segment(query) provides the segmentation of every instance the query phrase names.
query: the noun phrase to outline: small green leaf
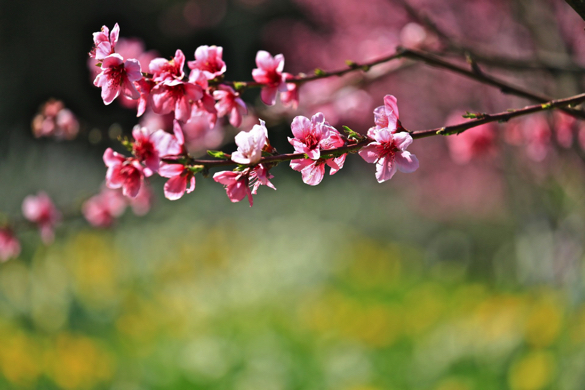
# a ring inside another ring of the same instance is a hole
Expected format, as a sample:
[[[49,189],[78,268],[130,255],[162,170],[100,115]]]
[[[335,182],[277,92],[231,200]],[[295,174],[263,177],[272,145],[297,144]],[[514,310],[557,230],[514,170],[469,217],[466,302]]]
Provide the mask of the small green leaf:
[[[353,138],[357,140],[359,140],[363,139],[363,136],[350,128],[344,125],[342,126],[344,130],[348,135],[349,138]]]
[[[194,174],[196,174],[204,170],[205,168],[205,166],[201,165],[193,165],[195,166],[190,166],[186,168]]]
[[[246,88],[247,87],[247,83],[245,82],[234,82],[234,88],[236,91],[240,91]]]
[[[207,154],[211,156],[212,157],[223,159],[229,159],[230,157],[230,155],[225,153],[221,151],[217,151],[207,150]]]
[[[127,137],[123,137],[123,139],[120,135],[118,138],[118,140],[129,152],[133,152],[133,144]]]
[[[326,72],[319,68],[316,68],[314,71],[315,75],[319,76],[323,76],[327,73]]]

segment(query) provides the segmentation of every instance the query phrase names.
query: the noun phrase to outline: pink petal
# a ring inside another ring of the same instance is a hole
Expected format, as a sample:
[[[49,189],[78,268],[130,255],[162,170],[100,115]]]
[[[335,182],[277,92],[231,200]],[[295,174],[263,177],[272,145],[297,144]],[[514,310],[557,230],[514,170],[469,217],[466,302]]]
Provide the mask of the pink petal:
[[[324,176],[325,172],[325,165],[322,163],[313,162],[313,163],[304,168],[301,172],[302,174],[302,178],[304,183],[314,186],[319,184],[322,180]]]
[[[267,86],[262,88],[261,93],[261,98],[263,102],[267,105],[274,105],[276,100],[276,96],[278,91],[278,87],[275,87]]]
[[[181,175],[185,169],[185,167],[181,164],[170,164],[164,163],[160,165],[159,172],[158,172],[160,176],[168,178],[172,178]]]
[[[166,198],[170,200],[177,200],[181,198],[184,194],[186,190],[187,183],[186,176],[176,176],[171,178],[165,183],[164,188],[164,193]]]
[[[392,159],[386,156],[381,158],[376,165],[376,177],[378,182],[381,183],[387,180],[391,179],[396,172],[397,168]]]
[[[403,151],[413,142],[413,138],[408,133],[404,132],[398,132],[400,133],[395,133],[393,136],[395,146],[399,149]]]
[[[262,50],[261,50],[257,52],[256,59],[256,65],[260,68],[264,70],[272,70],[274,67],[274,60],[271,54],[266,51]]]
[[[368,163],[375,163],[378,159],[380,156],[379,148],[380,144],[376,142],[372,142],[363,148],[359,151],[359,155]]]
[[[406,173],[410,173],[413,172],[419,168],[419,162],[416,156],[407,151],[402,151],[395,154],[395,163],[399,171]]]

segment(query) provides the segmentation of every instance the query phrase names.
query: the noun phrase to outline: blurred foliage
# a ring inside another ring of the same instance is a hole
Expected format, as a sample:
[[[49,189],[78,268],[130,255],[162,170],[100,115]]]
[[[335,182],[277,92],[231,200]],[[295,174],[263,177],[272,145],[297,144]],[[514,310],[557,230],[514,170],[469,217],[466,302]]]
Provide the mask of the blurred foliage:
[[[52,247],[38,247],[33,253],[2,265],[0,276],[0,388],[96,389],[402,389],[473,390],[507,388],[516,390],[579,389],[585,378],[585,304],[572,301],[565,287],[539,283],[524,285],[472,271],[465,258],[480,251],[495,262],[515,263],[522,249],[503,252],[497,231],[506,226],[484,226],[481,247],[474,232],[431,225],[422,217],[406,220],[382,191],[364,185],[352,190],[348,184],[334,206],[327,202],[340,188],[325,185],[317,195],[290,181],[283,182],[289,194],[253,208],[231,208],[215,187],[199,189],[198,199],[173,204],[144,222],[129,217],[114,231],[66,229]],[[331,217],[352,204],[355,211],[344,219]],[[287,215],[270,214],[271,208],[282,208],[291,205]],[[354,203],[359,195],[372,200],[371,204]],[[385,196],[389,206],[373,211]],[[380,222],[379,236],[367,230]],[[413,233],[414,225],[428,230]],[[412,231],[401,239],[402,229]]]

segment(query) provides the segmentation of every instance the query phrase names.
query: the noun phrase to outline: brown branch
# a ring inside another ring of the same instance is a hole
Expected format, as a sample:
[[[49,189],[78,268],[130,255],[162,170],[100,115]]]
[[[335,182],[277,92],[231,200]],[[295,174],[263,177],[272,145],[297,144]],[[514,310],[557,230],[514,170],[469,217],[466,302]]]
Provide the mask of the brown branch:
[[[399,48],[398,50],[404,57],[424,62],[429,65],[438,67],[449,70],[488,85],[498,87],[502,92],[522,97],[542,103],[546,103],[552,100],[550,97],[532,92],[521,87],[515,86],[502,80],[484,73],[478,73],[461,66],[448,62],[436,56],[418,50]],[[585,119],[585,112],[569,108],[562,108],[563,111],[577,118]]]
[[[533,60],[523,60],[495,55],[488,55],[468,46],[463,44],[447,34],[426,14],[420,11],[410,4],[409,0],[391,0],[399,3],[407,12],[411,18],[428,29],[431,32],[436,35],[445,47],[447,52],[451,52],[459,55],[468,56],[475,60],[487,65],[514,70],[545,71],[558,73],[560,72],[581,74],[585,73],[585,68],[578,66],[571,61],[567,61],[552,53],[543,51],[539,57]]]
[[[402,130],[407,132],[415,139],[424,138],[436,135],[448,135],[459,134],[467,130],[487,123],[499,121],[507,121],[513,118],[538,112],[554,109],[561,109],[566,106],[579,104],[585,101],[585,93],[562,99],[552,100],[543,104],[534,105],[495,114],[475,114],[477,118],[464,123],[432,129],[414,131]],[[357,152],[374,140],[365,138],[357,142],[338,148],[327,150],[321,150],[321,158],[330,158],[338,156],[345,153],[353,153]],[[225,160],[207,160],[189,159],[188,166],[199,166],[206,169],[223,166],[228,166],[243,165],[236,163],[229,159]],[[291,153],[265,157],[263,157],[258,164],[276,164],[296,159],[304,159],[308,157],[303,153]],[[176,161],[164,159],[165,162],[176,163]]]

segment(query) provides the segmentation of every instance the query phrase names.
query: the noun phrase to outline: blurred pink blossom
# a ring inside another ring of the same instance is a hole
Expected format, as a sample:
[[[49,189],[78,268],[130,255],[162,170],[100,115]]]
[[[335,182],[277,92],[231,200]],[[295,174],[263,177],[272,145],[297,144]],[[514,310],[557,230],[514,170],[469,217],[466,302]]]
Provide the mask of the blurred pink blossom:
[[[473,159],[482,156],[493,156],[496,152],[496,125],[492,122],[469,129],[459,134],[447,137],[447,142],[451,157],[457,163],[463,164],[467,163]],[[463,112],[457,112],[450,115],[445,122],[446,126],[456,125],[465,122],[462,116]]]
[[[82,212],[87,221],[93,226],[103,228],[111,226],[116,219],[122,215],[127,205],[127,200],[118,189],[102,188],[101,192],[87,200],[82,206]]]
[[[0,262],[4,262],[11,258],[17,257],[20,253],[21,249],[20,244],[18,240],[11,229],[6,227],[2,227],[4,228],[0,228]]]
[[[22,212],[26,219],[36,224],[40,230],[41,237],[44,243],[47,244],[51,243],[54,239],[54,229],[56,225],[61,219],[61,213],[56,208],[47,194],[41,191],[36,196],[30,195],[25,198],[22,205]]]
[[[65,139],[69,140],[75,138],[79,131],[79,123],[74,115],[69,109],[68,110],[60,100],[50,99],[42,105],[37,115],[33,118],[32,127],[35,137],[54,137],[58,139]]]

